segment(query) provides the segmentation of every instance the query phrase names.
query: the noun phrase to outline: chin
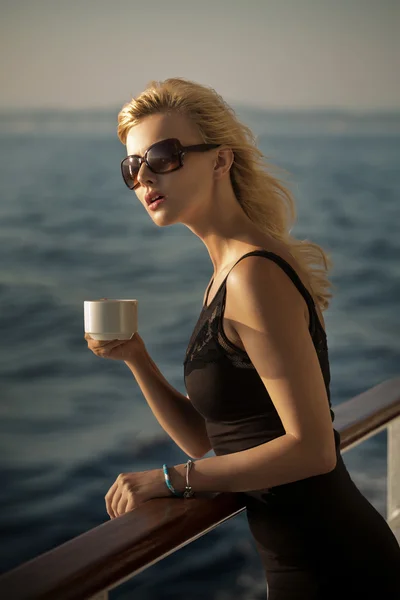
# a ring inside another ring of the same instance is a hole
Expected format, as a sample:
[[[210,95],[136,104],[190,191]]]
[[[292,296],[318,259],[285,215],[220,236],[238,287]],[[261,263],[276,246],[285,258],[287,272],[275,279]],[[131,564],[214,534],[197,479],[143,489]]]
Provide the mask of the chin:
[[[169,217],[166,214],[165,216],[161,216],[161,218],[157,218],[157,217],[152,219],[155,225],[159,227],[165,227],[173,225],[177,223],[180,223],[180,220],[175,218]]]
[[[177,224],[182,222],[182,215],[179,211],[175,211],[163,210],[161,206],[160,209],[152,213],[152,211],[149,211],[149,215],[156,226],[161,227],[166,227],[172,225]]]

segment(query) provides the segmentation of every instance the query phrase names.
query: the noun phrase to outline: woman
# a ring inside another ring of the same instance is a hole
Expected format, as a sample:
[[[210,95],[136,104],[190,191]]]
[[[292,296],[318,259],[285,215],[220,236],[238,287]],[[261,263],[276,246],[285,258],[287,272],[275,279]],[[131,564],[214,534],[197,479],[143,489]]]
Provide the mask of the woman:
[[[329,306],[328,258],[318,245],[294,239],[289,232],[296,214],[290,193],[267,166],[250,130],[238,121],[234,112],[213,89],[179,78],[151,83],[141,94],[123,107],[118,118],[118,133],[128,152],[121,165],[124,182],[132,189],[154,223],[161,227],[182,222],[205,243],[215,270],[205,294],[203,308],[188,345],[184,366],[186,398],[167,382],[150,357],[138,333],[129,341],[96,342],[86,335],[90,349],[101,357],[126,361],[158,421],[176,443],[195,460],[186,486],[187,463],[168,468],[168,483],[162,470],[120,474],[106,496],[107,511],[112,519],[152,498],[187,492],[237,492],[246,499],[248,522],[265,568],[270,600],[369,598],[394,598],[399,591],[400,549],[386,521],[361,494],[349,476],[340,454],[340,434],[334,429],[329,390],[330,376],[323,311]],[[201,459],[212,448],[217,456]]]

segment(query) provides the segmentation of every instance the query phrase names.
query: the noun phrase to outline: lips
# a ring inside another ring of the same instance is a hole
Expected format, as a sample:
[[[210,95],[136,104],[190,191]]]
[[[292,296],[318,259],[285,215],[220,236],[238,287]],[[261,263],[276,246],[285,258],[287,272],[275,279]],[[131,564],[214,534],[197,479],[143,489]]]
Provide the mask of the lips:
[[[165,197],[161,197],[161,198],[154,200],[149,206],[149,210],[153,211],[157,210],[160,205],[164,203],[166,199]]]
[[[156,201],[165,198],[161,195],[160,195],[156,197],[151,200],[150,204],[154,203]]]
[[[157,199],[165,197],[158,191],[154,190],[155,191],[150,192],[145,195],[145,200],[147,204],[148,205],[149,205],[154,201]]]

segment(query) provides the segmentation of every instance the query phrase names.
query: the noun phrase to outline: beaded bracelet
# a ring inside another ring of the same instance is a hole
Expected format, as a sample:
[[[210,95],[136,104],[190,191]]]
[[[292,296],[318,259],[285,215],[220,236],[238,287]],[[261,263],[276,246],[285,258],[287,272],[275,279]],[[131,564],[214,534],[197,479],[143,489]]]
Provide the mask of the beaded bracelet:
[[[186,486],[184,492],[179,492],[175,490],[171,483],[168,472],[168,468],[166,464],[163,465],[163,469],[165,481],[167,486],[172,493],[177,497],[190,498],[194,496],[194,492],[189,484],[189,473],[194,463],[190,458],[185,465],[186,471]]]

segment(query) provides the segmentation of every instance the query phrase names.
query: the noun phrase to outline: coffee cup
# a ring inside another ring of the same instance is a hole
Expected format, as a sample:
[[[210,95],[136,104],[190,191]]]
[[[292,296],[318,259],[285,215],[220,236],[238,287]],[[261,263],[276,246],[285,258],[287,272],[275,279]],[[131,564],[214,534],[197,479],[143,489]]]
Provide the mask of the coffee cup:
[[[127,340],[132,338],[133,334],[137,332],[138,324],[138,301],[135,299],[110,299],[104,298],[99,300],[90,300],[84,301],[84,329],[94,340]]]

